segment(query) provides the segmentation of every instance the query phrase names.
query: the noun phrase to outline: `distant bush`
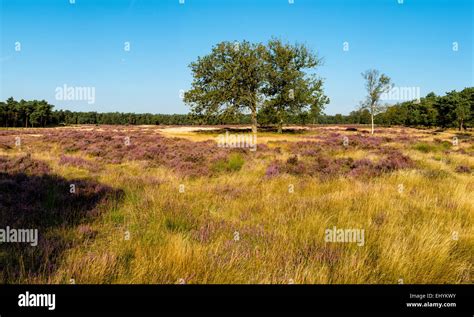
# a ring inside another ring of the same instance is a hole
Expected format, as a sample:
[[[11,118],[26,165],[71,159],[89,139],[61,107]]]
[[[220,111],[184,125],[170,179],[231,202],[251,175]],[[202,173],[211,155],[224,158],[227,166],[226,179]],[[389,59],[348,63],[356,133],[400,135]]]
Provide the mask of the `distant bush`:
[[[223,159],[219,160],[215,163],[214,162],[213,170],[216,172],[232,172],[239,171],[242,167],[245,162],[244,159],[241,154],[237,153],[231,153],[227,159]]]
[[[242,167],[245,161],[241,155],[237,153],[234,153],[229,156],[229,157],[227,165],[227,170],[230,171],[239,171]]]
[[[14,173],[35,174],[40,175],[45,174],[49,174],[50,170],[49,166],[45,163],[41,161],[33,160],[30,154],[26,154],[26,155],[14,158],[4,157],[0,156],[0,173],[10,173],[8,174]]]
[[[60,165],[72,166],[78,168],[86,169],[95,172],[100,170],[100,166],[96,163],[92,161],[89,161],[79,157],[69,156],[65,155],[61,155],[59,162]]]
[[[384,158],[379,161],[375,167],[382,172],[388,172],[400,169],[403,169],[413,167],[414,164],[410,158],[398,152],[393,152],[391,155]]]
[[[279,163],[278,161],[274,161],[267,167],[265,175],[268,178],[274,177],[279,175],[280,173],[280,168]]]
[[[447,141],[435,140],[435,143],[431,143],[421,142],[418,143],[413,146],[414,149],[424,153],[433,152],[438,152],[445,151],[451,148],[452,144],[451,143]]]
[[[461,165],[456,167],[455,171],[459,173],[471,173],[471,168],[469,166]]]
[[[425,170],[421,172],[424,176],[430,179],[442,179],[450,177],[450,173],[444,170],[439,170]]]
[[[436,148],[435,146],[427,143],[418,143],[414,145],[413,148],[421,152],[426,153],[430,152],[434,152]]]
[[[358,160],[351,158],[335,158],[321,154],[311,157],[304,161],[300,161],[297,156],[291,156],[284,164],[280,161],[273,161],[268,167],[266,171],[266,177],[278,176],[280,172],[296,175],[300,175],[304,174],[310,176],[317,176],[323,179],[340,176],[361,177],[372,177],[397,170],[410,168],[414,166],[414,162],[408,157],[396,150],[390,150],[386,149],[384,153],[384,157],[377,162],[371,160],[366,158]]]

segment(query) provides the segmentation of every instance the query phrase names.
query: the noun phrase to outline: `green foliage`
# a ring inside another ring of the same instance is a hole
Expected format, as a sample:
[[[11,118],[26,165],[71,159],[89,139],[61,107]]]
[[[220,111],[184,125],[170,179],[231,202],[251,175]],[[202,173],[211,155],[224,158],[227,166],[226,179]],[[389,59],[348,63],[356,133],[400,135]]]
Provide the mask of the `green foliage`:
[[[281,134],[283,122],[287,121],[289,115],[293,114],[307,120],[311,116],[317,116],[330,100],[323,94],[322,85],[323,81],[313,74],[308,75],[303,71],[306,69],[314,69],[321,64],[321,61],[316,55],[312,53],[303,45],[299,44],[291,45],[283,43],[279,40],[273,39],[267,43],[267,49],[265,53],[265,61],[266,81],[263,90],[266,98],[261,112],[268,123],[277,123]]]
[[[245,162],[243,156],[238,153],[232,153],[227,160],[221,160],[217,161],[214,165],[214,172],[235,172],[240,170],[244,164]]]
[[[227,170],[230,171],[239,171],[242,167],[244,163],[244,159],[243,158],[240,154],[236,153],[232,153],[234,154],[231,154],[228,160],[227,166]]]
[[[207,124],[211,125],[240,124],[250,124],[252,119],[250,114],[239,113],[234,116],[225,117],[217,115],[210,115],[204,118],[195,114],[150,114],[120,113],[74,112],[66,110],[53,111],[53,106],[44,101],[16,101],[11,97],[4,102],[0,102],[0,127],[38,127],[75,124],[163,125],[186,125]],[[418,101],[407,101],[387,107],[385,111],[376,115],[373,119],[375,123],[381,125],[396,125],[453,128],[465,129],[474,126],[474,86],[458,92],[453,91],[444,96],[437,96],[433,93],[430,93]],[[370,112],[367,108],[353,111],[348,115],[328,115],[307,111],[287,112],[285,116],[285,123],[296,124],[316,123],[323,124],[370,124]],[[258,113],[258,121],[264,124],[278,123],[276,108],[268,107],[262,107]]]
[[[279,123],[280,132],[283,123],[291,115],[296,116],[305,121],[309,119],[309,115],[318,115],[323,107],[328,102],[328,98],[323,94],[322,87],[323,82],[314,74],[309,75],[304,71],[314,69],[322,62],[303,45],[298,44],[292,45],[286,44],[276,39],[271,39],[266,46],[260,43],[254,44],[246,41],[240,42],[222,42],[213,47],[211,53],[198,59],[190,65],[194,78],[191,89],[185,93],[184,100],[190,107],[193,114],[207,119],[211,116],[227,118],[236,116],[243,113],[250,113],[253,133],[257,131],[257,113],[264,123]]]
[[[414,149],[424,153],[433,152],[439,152],[447,150],[452,147],[452,143],[445,141],[442,142],[434,143],[419,142],[413,146]]]
[[[39,126],[43,127],[49,124],[51,120],[53,106],[49,104],[44,100],[40,101],[35,100],[31,101],[20,100],[19,102],[10,97],[5,102],[0,102],[0,126],[7,127],[20,127]]]
[[[434,145],[426,143],[418,143],[414,145],[413,148],[419,151],[424,153],[433,152],[437,149],[436,148]]]
[[[347,123],[368,124],[371,122],[371,118],[370,111],[367,109],[358,109],[360,110],[353,111],[349,114],[348,118]]]
[[[380,124],[415,126],[424,126],[428,127],[437,126],[445,128],[456,127],[463,129],[473,126],[474,114],[474,87],[466,88],[460,92],[453,91],[449,92],[444,96],[437,96],[433,93],[430,93],[418,101],[406,101],[389,107],[385,112],[378,115],[375,120]]]
[[[197,61],[190,64],[194,79],[190,90],[185,93],[184,100],[191,108],[193,114],[206,117],[217,115],[225,118],[234,117],[240,113],[250,112],[252,116],[252,128],[256,133],[257,123],[257,109],[265,74],[264,69],[263,56],[265,49],[263,45],[244,41],[240,43],[222,42],[213,47],[211,53],[203,57],[199,57]]]
[[[165,219],[165,224],[164,224],[166,229],[173,232],[180,232],[185,233],[190,231],[195,228],[195,225],[191,223],[186,219],[178,217],[174,217],[172,218],[170,217]]]
[[[49,104],[45,101],[28,101],[22,100],[19,102],[10,97],[6,102],[0,102],[0,127],[40,127],[60,125],[79,124],[114,124],[125,125],[129,124],[136,125],[152,125],[156,124],[171,125],[189,125],[197,123],[193,116],[186,114],[152,114],[148,113],[142,114],[112,112],[114,113],[80,112],[65,111],[63,110],[53,111],[54,106]],[[226,124],[249,123],[250,119],[245,116],[238,116],[232,120],[211,120],[203,123],[212,124]]]

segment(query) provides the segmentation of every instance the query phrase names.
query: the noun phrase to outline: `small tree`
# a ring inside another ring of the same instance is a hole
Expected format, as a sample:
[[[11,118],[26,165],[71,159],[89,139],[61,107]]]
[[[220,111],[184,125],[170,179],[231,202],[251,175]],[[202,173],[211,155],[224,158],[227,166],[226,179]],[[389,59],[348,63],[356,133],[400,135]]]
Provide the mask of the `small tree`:
[[[366,87],[368,95],[366,99],[362,104],[362,108],[370,110],[371,120],[371,133],[374,134],[374,116],[379,112],[383,111],[383,106],[379,104],[380,98],[382,94],[388,92],[393,86],[389,77],[384,74],[380,74],[379,70],[371,69],[361,74],[366,81]]]

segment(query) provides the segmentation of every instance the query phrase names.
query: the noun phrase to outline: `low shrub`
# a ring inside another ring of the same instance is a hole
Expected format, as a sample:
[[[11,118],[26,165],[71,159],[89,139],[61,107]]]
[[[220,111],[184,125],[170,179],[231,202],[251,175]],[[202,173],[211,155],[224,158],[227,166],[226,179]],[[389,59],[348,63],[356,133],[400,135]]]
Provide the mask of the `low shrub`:
[[[265,177],[269,178],[277,176],[280,174],[280,165],[278,161],[273,161],[267,168],[266,170]]]
[[[231,153],[228,158],[222,159],[217,160],[214,164],[212,169],[215,173],[224,172],[235,172],[240,170],[245,162],[244,159],[241,154],[237,153]]]
[[[469,166],[463,165],[461,165],[456,167],[455,171],[459,173],[471,173],[471,168]]]
[[[434,143],[420,142],[416,143],[413,147],[414,149],[424,153],[435,152],[440,152],[449,150],[452,146],[451,142],[446,141],[436,140],[435,141]]]
[[[297,156],[291,156],[284,164],[280,161],[273,161],[268,167],[266,171],[266,177],[278,176],[280,172],[295,175],[300,175],[305,174],[311,176],[317,176],[323,179],[339,176],[361,177],[364,176],[375,176],[401,169],[411,168],[415,165],[410,158],[397,151],[392,149],[391,151],[387,152],[385,156],[377,162],[374,162],[369,159],[354,160],[353,158],[333,158],[329,156],[319,155],[308,159],[304,161],[300,161]]]
[[[100,166],[95,162],[89,161],[79,157],[69,156],[65,155],[61,155],[59,162],[60,165],[70,166],[78,168],[86,169],[91,171],[96,172],[100,170]]]

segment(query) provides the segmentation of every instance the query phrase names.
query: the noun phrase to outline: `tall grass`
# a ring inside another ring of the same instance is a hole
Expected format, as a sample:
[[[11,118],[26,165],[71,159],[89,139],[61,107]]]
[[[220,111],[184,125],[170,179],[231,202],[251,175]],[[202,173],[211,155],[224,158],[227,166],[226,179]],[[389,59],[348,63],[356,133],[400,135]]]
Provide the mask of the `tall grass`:
[[[388,140],[366,143],[359,137],[353,148],[345,149],[335,142],[330,152],[324,143],[319,150],[333,157],[351,157],[352,153],[358,153],[354,160],[361,159],[361,153],[382,161],[389,154],[378,152],[377,148],[391,146],[413,160],[413,165],[392,169],[373,175],[349,175],[339,172],[329,178],[322,178],[305,172],[298,174],[281,171],[266,177],[268,168],[274,161],[285,162],[295,154],[291,142],[305,140],[311,133],[324,139],[325,130],[319,129],[280,144],[273,144],[266,150],[249,153],[233,153],[212,163],[213,174],[196,177],[183,175],[166,165],[151,165],[142,160],[125,160],[118,163],[101,163],[101,167],[91,171],[77,159],[66,165],[60,147],[54,153],[31,149],[35,158],[49,163],[54,173],[67,178],[81,169],[84,177],[123,191],[123,199],[118,203],[107,202],[105,211],[86,226],[69,228],[77,241],[62,256],[57,269],[49,274],[28,275],[27,270],[14,282],[69,283],[71,279],[78,283],[290,283],[472,283],[474,240],[473,178],[471,173],[455,171],[458,165],[474,166],[472,151],[447,153],[436,151],[443,159],[433,160],[431,146],[438,147],[437,143],[427,138],[411,142]],[[365,242],[362,247],[352,243],[329,243],[324,241],[325,229],[335,227],[365,229]],[[306,152],[295,161],[311,163],[316,152]],[[267,138],[275,141],[288,137],[268,134]],[[428,143],[428,151],[423,150],[416,142]],[[424,138],[418,131],[410,129],[406,132]],[[461,148],[471,148],[472,137]],[[317,143],[304,145],[309,149]]]

